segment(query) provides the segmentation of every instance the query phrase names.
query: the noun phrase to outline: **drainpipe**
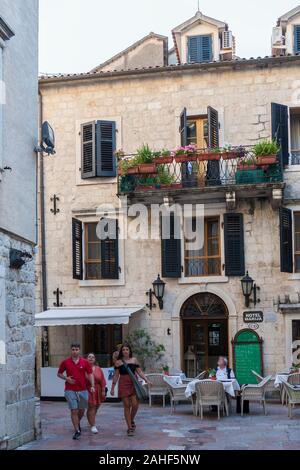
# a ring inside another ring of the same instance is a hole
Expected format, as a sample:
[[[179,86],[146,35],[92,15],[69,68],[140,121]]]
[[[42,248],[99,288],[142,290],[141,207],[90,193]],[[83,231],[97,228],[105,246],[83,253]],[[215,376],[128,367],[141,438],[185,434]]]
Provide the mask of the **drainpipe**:
[[[41,258],[42,280],[42,301],[43,311],[46,311],[48,308],[47,291],[47,271],[46,248],[45,221],[45,193],[44,170],[44,156],[42,152],[40,155],[40,231],[41,237],[40,241],[41,251]],[[48,328],[45,326],[42,330],[42,367],[48,366]],[[41,91],[39,91],[40,115],[40,130],[42,129],[43,119],[43,97]]]

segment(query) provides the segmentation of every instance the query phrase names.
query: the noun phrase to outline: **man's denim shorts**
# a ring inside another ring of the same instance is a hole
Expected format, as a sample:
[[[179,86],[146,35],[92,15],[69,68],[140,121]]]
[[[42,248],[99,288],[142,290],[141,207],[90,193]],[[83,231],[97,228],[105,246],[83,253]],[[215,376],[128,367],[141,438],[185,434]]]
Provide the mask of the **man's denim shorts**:
[[[70,410],[78,410],[76,409],[84,410],[88,408],[88,400],[89,396],[88,395],[88,391],[80,391],[78,392],[67,390],[65,392],[65,397],[68,403]]]

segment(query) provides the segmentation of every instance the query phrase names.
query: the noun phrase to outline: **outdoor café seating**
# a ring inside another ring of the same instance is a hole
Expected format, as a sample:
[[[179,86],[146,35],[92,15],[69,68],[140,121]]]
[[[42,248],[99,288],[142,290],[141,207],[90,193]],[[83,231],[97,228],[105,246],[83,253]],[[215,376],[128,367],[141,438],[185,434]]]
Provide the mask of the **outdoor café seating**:
[[[267,414],[266,409],[266,397],[265,399],[266,388],[268,384],[272,379],[271,374],[262,380],[259,384],[251,385],[243,385],[241,389],[241,416],[243,416],[244,405],[244,401],[259,401],[262,405],[265,416]]]
[[[195,414],[195,409],[194,402],[192,397],[187,397],[185,393],[186,389],[186,385],[181,383],[181,379],[179,379],[176,384],[176,382],[173,377],[165,376],[164,375],[164,380],[166,383],[170,394],[171,410],[171,415],[176,409],[176,404],[180,402],[188,402],[192,404],[193,414]]]
[[[195,387],[196,393],[196,408],[195,410],[196,416],[200,413],[201,421],[203,418],[203,410],[204,406],[210,407],[216,405],[218,414],[218,419],[220,419],[220,410],[226,411],[226,415],[229,416],[228,403],[225,394],[224,388],[221,382],[210,380],[203,380],[196,383]]]
[[[292,409],[293,409],[295,405],[299,405],[300,403],[300,386],[298,385],[293,384],[293,385],[287,381],[287,382],[283,383],[283,386],[286,393],[288,404],[288,416],[291,420],[292,418]],[[300,374],[292,374],[295,375],[300,375]]]
[[[152,373],[150,374],[146,374],[146,376],[150,381],[152,383],[152,387],[148,387],[149,405],[151,408],[152,404],[152,397],[157,396],[161,396],[162,398],[163,403],[163,407],[165,407],[165,401],[166,397],[169,393],[168,387],[166,382],[164,380],[164,375],[159,373]]]

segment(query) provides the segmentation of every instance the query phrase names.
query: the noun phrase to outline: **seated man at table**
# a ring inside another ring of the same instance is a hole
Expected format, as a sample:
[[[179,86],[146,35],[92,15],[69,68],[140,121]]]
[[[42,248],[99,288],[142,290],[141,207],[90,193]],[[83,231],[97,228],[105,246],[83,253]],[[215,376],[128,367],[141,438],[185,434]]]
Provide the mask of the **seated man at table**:
[[[228,366],[228,361],[226,357],[220,356],[218,360],[216,371],[216,374],[217,380],[225,380],[234,379],[235,377],[234,373],[233,372]]]

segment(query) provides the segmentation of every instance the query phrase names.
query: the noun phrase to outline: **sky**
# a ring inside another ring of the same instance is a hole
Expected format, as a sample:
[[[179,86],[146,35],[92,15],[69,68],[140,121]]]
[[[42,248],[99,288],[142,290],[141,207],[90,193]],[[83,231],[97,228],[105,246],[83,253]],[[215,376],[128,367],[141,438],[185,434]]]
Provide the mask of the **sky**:
[[[40,62],[39,69],[41,73],[70,73],[85,72],[90,70],[151,32],[169,36],[169,48],[173,46],[171,34],[172,29],[194,15],[198,8],[198,0],[40,0]],[[228,23],[236,38],[238,56],[247,58],[269,55],[271,50],[271,39],[272,27],[276,25],[277,18],[299,4],[294,0],[225,0],[199,0],[200,10],[203,14]]]

